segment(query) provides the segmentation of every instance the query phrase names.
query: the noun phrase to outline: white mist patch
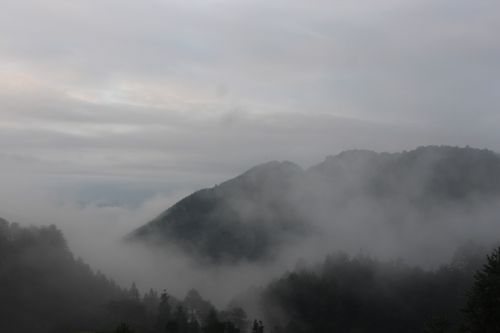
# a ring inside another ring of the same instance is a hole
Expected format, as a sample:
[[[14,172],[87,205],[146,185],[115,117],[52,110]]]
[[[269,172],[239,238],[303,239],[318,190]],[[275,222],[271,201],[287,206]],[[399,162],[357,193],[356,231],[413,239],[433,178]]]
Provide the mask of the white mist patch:
[[[270,276],[278,276],[284,269],[281,265],[271,264],[245,264],[226,266],[212,266],[200,265],[176,249],[165,247],[154,249],[123,241],[124,237],[133,230],[153,218],[189,192],[180,190],[169,196],[159,195],[151,197],[138,205],[127,206],[105,205],[101,202],[80,204],[71,194],[62,199],[57,191],[57,184],[50,184],[34,177],[11,177],[2,179],[4,191],[0,191],[0,216],[12,222],[16,222],[22,225],[46,225],[53,224],[62,230],[70,248],[74,255],[83,259],[94,270],[100,271],[123,287],[128,288],[134,281],[143,292],[152,288],[160,291],[164,289],[175,296],[181,298],[192,288],[197,288],[203,295],[211,300],[217,305],[223,307],[239,292],[252,285],[266,284]]]

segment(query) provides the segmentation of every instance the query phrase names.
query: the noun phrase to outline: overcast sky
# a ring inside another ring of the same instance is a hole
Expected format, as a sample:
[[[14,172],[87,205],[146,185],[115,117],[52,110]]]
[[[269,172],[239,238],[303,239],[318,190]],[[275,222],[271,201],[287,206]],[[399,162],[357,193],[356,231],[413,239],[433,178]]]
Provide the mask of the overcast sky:
[[[189,0],[175,1],[153,0],[0,0],[0,167],[3,197],[11,196],[13,189],[20,187],[60,194],[76,193],[81,201],[101,195],[107,200],[141,200],[159,193],[181,193],[220,182],[256,164],[270,160],[292,160],[305,167],[320,162],[327,155],[351,148],[366,148],[381,151],[396,151],[428,144],[468,145],[500,151],[500,0],[253,0]],[[139,199],[126,197],[128,192],[137,194]],[[4,201],[0,212],[9,210]]]

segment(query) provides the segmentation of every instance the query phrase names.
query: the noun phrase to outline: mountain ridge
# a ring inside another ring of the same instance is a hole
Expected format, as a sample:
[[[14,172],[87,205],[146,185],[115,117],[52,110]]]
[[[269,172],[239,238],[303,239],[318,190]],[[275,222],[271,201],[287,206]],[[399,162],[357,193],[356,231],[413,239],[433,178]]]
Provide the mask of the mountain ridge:
[[[272,161],[255,166],[240,175],[213,187],[197,191],[179,201],[150,222],[135,230],[127,236],[128,240],[159,244],[174,244],[194,257],[213,263],[234,263],[240,261],[256,261],[273,259],[283,246],[293,244],[312,232],[317,232],[313,216],[319,213],[335,217],[356,200],[368,200],[375,205],[382,203],[405,201],[414,209],[424,212],[438,206],[460,201],[465,202],[474,197],[495,197],[500,195],[500,156],[490,150],[465,147],[435,146],[423,146],[412,150],[395,153],[377,152],[357,149],[344,151],[336,155],[327,156],[324,161],[305,169],[290,161]],[[395,215],[389,212],[384,217],[387,221],[403,218],[401,212]]]

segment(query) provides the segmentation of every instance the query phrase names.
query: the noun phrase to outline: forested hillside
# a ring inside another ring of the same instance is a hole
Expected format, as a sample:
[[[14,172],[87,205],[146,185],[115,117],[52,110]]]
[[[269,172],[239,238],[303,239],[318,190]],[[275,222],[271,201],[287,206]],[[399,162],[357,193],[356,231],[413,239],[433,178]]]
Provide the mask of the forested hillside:
[[[288,274],[266,287],[262,294],[261,304],[267,320],[275,328],[274,332],[301,333],[320,332],[425,332],[426,327],[440,323],[451,329],[457,329],[464,320],[462,311],[466,302],[466,292],[471,288],[475,263],[464,265],[458,262],[443,266],[435,271],[427,271],[398,262],[382,262],[366,257],[351,258],[345,255],[329,256],[321,265],[307,269],[302,269]]]
[[[312,234],[335,234],[342,240],[353,236],[341,234],[347,230],[367,235],[366,231],[375,228],[381,233],[380,238],[393,237],[392,232],[400,229],[403,237],[411,237],[408,225],[434,226],[438,229],[471,227],[488,214],[495,215],[500,196],[500,158],[498,154],[487,150],[441,146],[429,146],[399,153],[378,153],[362,150],[352,150],[326,158],[324,162],[305,170],[290,162],[272,162],[255,167],[241,175],[212,188],[200,190],[176,203],[152,221],[132,232],[126,239],[158,245],[166,244],[178,246],[194,258],[213,263],[234,263],[240,261],[260,261],[271,260],[286,247],[293,247]],[[371,247],[364,238],[353,242],[359,248]],[[422,232],[432,233],[431,228]],[[452,219],[456,219],[454,228]]]
[[[165,291],[160,293],[151,289],[143,295],[134,284],[127,290],[121,289],[101,274],[95,273],[82,261],[74,259],[59,230],[52,226],[24,228],[1,220],[0,225],[0,290],[2,297],[0,312],[0,331],[5,332],[48,332],[163,333],[261,333],[402,332],[448,333],[457,332],[497,332],[500,260],[500,248],[486,258],[484,248],[470,243],[457,252],[452,262],[432,271],[407,265],[400,261],[386,262],[363,255],[352,257],[342,254],[328,256],[322,263],[309,265],[305,264],[262,287],[253,289],[236,297],[228,308],[220,312],[193,288],[183,299],[174,298]],[[250,305],[263,321],[248,318],[243,308]]]
[[[22,227],[17,224],[10,224],[4,220],[0,220],[0,287],[2,300],[0,304],[0,332],[66,332],[76,329],[89,328],[104,324],[105,318],[105,304],[111,300],[124,298],[126,293],[102,274],[93,272],[89,266],[72,255],[60,231],[55,226],[41,227]]]
[[[166,291],[159,293],[153,290],[142,295],[133,283],[129,291],[119,287],[101,273],[96,273],[86,264],[72,255],[60,230],[53,226],[41,227],[22,227],[17,224],[0,219],[0,332],[31,333],[62,333],[88,331],[111,332],[133,331],[163,333],[169,326],[169,332],[178,332],[174,329],[189,329],[190,333],[196,333],[210,326],[213,333],[232,332],[237,333],[248,326],[245,312],[236,308],[230,308],[226,311],[218,312],[211,303],[201,298],[197,291],[191,290],[182,301],[168,295]]]

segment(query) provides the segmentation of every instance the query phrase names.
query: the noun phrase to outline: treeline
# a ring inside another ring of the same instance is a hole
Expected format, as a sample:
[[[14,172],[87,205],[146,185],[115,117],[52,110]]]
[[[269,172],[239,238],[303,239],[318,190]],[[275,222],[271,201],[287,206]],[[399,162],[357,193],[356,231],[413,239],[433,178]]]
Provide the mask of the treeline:
[[[55,226],[41,227],[22,227],[15,223],[11,224],[0,218],[0,332],[69,332],[84,328],[92,328],[96,325],[105,325],[107,319],[102,305],[112,299],[120,299],[126,297],[126,293],[113,282],[100,273],[94,273],[87,264],[73,257],[61,232]]]
[[[382,262],[366,256],[349,257],[345,255],[330,256],[320,264],[297,269],[272,282],[255,296],[255,288],[250,298],[257,298],[263,321],[248,320],[246,313],[237,304],[244,296],[231,303],[236,305],[220,312],[195,290],[190,290],[183,299],[177,299],[164,291],[159,293],[151,289],[142,296],[134,283],[128,290],[122,289],[102,274],[93,272],[86,264],[72,256],[60,231],[53,226],[24,228],[0,219],[0,332],[60,333],[77,332],[113,333],[283,333],[384,332],[433,333],[500,333],[500,247],[485,259],[484,250],[471,246],[462,249],[450,264],[433,271],[428,271],[398,262]]]
[[[249,325],[246,314],[241,308],[235,307],[220,312],[208,301],[203,299],[197,291],[193,289],[189,291],[182,301],[168,295],[165,290],[160,295],[152,289],[141,297],[134,283],[128,292],[128,298],[111,302],[107,305],[109,314],[114,322],[122,322],[119,326],[110,332],[117,333],[139,332],[150,333],[235,333],[246,332]]]
[[[386,263],[364,256],[351,258],[345,255],[330,256],[322,264],[312,267],[299,269],[273,282],[262,291],[260,305],[266,315],[266,322],[272,325],[271,333],[285,333],[370,332],[442,333],[451,332],[500,332],[500,248],[495,251],[489,256],[486,264],[481,268],[484,261],[483,251],[470,246],[461,251],[450,264],[433,271],[426,271],[397,262]]]
[[[234,333],[245,332],[249,326],[245,312],[239,308],[231,308],[225,311],[219,311],[209,302],[203,299],[196,290],[191,290],[181,302],[165,292],[159,294],[152,289],[141,297],[135,284],[128,290],[124,290],[100,273],[94,273],[89,266],[72,255],[62,234],[55,226],[39,227],[22,227],[17,224],[0,219],[0,332],[33,333],[103,332],[184,333]]]

